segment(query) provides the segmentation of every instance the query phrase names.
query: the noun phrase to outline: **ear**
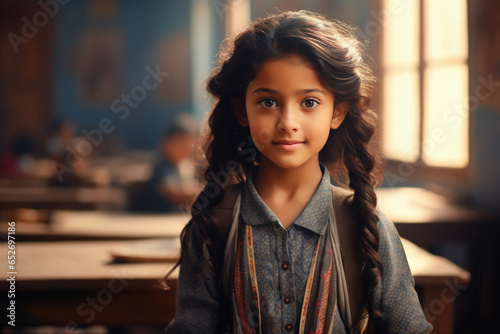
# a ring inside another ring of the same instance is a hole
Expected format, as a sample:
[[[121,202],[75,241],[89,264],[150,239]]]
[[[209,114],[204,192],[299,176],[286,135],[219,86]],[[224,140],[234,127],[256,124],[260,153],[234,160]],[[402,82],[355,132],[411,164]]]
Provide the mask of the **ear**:
[[[248,120],[246,113],[246,109],[244,104],[241,100],[237,99],[232,99],[231,104],[234,114],[241,126],[246,127],[250,126],[249,125]]]
[[[341,103],[336,106],[335,107],[332,118],[331,125],[331,129],[336,129],[341,125],[347,114],[347,108],[345,104]]]

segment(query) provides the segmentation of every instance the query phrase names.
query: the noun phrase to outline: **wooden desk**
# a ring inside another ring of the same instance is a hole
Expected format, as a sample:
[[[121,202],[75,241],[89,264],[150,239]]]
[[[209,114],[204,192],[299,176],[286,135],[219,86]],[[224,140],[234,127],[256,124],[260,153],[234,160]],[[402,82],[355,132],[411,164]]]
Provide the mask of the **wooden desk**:
[[[123,326],[141,324],[159,325],[164,326],[174,315],[175,292],[177,272],[169,282],[173,288],[169,292],[158,288],[158,280],[165,275],[172,264],[152,263],[113,263],[110,253],[111,248],[126,246],[127,242],[119,241],[95,242],[38,242],[24,243],[20,242],[16,244],[17,257],[16,294],[16,326],[45,325],[67,326],[97,324],[113,326]],[[5,260],[1,264],[2,278],[0,284],[2,299],[7,297],[8,281],[3,277],[8,271]],[[0,248],[6,254],[6,248],[4,243]]]
[[[96,209],[109,206],[117,208],[122,208],[126,201],[125,192],[121,189],[109,187],[52,187],[43,186],[39,187],[0,187],[0,209],[24,208],[45,209],[61,209],[73,210]]]
[[[121,212],[83,211],[54,211],[51,216],[51,223],[27,222],[16,222],[16,234],[22,241],[50,241],[117,240],[172,237],[179,236],[182,229],[189,220],[191,216],[178,214],[140,214]],[[0,231],[7,231],[7,222],[0,222]]]
[[[500,217],[479,209],[463,204],[459,204],[446,197],[421,188],[403,187],[401,188],[381,188],[376,190],[379,208],[394,222],[401,236],[410,239],[422,247],[426,248],[447,239],[470,239],[484,234],[500,225]]]
[[[142,182],[146,181],[150,178],[155,161],[155,159],[157,152],[153,150],[151,151],[133,151],[123,152],[119,155],[105,156],[93,156],[89,163],[89,169],[94,171],[103,169],[109,172],[114,182],[120,184],[125,184],[133,182]]]
[[[174,304],[177,273],[168,282],[173,290],[165,291],[155,288],[157,282],[170,268],[171,264],[153,263],[137,263],[127,264],[111,262],[110,249],[128,245],[123,241],[82,241],[78,242],[17,242],[16,313],[18,326],[27,325],[37,325],[100,324],[115,326],[125,326],[135,324],[166,325],[174,315]],[[423,304],[428,316],[435,327],[439,329],[436,333],[452,333],[453,327],[452,319],[454,300],[446,291],[451,291],[449,286],[467,284],[470,278],[468,273],[444,258],[432,255],[408,241],[404,240],[404,245],[412,272],[417,286],[423,290]],[[0,281],[0,292],[5,299],[8,283],[3,277]],[[0,270],[3,276],[8,271],[6,261],[0,261]],[[7,251],[4,243],[0,248],[2,253]]]
[[[402,239],[403,244],[411,271],[414,278],[416,287],[422,287],[422,292],[421,301],[427,320],[433,324],[434,328],[433,333],[450,334],[454,333],[455,313],[455,300],[460,296],[461,292],[470,282],[470,275],[469,273],[445,258],[431,254],[406,239]]]
[[[437,194],[423,188],[411,187],[403,187],[399,188],[380,188],[376,189],[378,204],[382,211],[386,214],[396,223],[418,223],[422,224],[429,223],[466,223],[472,221],[489,221],[495,218],[486,212],[468,205],[455,203],[452,199],[442,195]]]
[[[498,312],[498,300],[500,296],[493,277],[499,277],[499,268],[493,264],[498,262],[499,253],[497,240],[500,233],[500,215],[492,213],[432,192],[421,188],[402,187],[404,188],[382,188],[376,190],[380,209],[394,222],[401,237],[409,239],[426,249],[444,253],[454,257],[470,270],[473,280],[467,290],[459,299],[457,307],[460,313],[456,324],[475,332],[490,332],[488,319],[494,319]],[[439,303],[433,305],[438,308]]]

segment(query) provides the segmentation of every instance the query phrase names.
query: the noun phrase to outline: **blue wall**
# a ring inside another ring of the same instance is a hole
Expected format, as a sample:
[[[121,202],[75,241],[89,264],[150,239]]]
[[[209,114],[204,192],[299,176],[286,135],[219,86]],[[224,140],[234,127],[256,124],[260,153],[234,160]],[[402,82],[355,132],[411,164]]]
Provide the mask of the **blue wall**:
[[[148,91],[147,97],[138,103],[137,107],[130,109],[126,118],[123,112],[112,112],[111,102],[115,99],[120,99],[121,94],[130,94],[134,87],[143,85],[143,78],[148,75],[146,67],[155,68],[158,61],[155,57],[155,51],[159,43],[172,34],[182,32],[189,38],[191,1],[181,0],[152,0],[145,2],[129,0],[117,0],[114,15],[106,18],[96,18],[89,14],[89,1],[72,1],[62,7],[55,19],[53,66],[53,114],[55,118],[71,119],[76,123],[79,135],[84,130],[99,129],[99,124],[103,118],[110,118],[114,129],[108,136],[117,136],[126,149],[150,149],[155,147],[157,139],[168,120],[180,111],[190,111],[193,105],[192,94],[190,87],[189,61],[193,50],[189,50],[190,42],[186,41],[188,62],[187,97],[181,101],[171,102],[167,100],[158,100],[155,90]],[[76,67],[79,39],[82,32],[94,29],[101,31],[115,31],[120,37],[120,58],[118,64],[118,89],[115,97],[104,103],[82,103],[79,93],[79,78]],[[214,46],[209,55],[214,56],[222,35],[221,27],[224,22],[215,22],[214,28]],[[172,76],[164,80],[176,80]]]

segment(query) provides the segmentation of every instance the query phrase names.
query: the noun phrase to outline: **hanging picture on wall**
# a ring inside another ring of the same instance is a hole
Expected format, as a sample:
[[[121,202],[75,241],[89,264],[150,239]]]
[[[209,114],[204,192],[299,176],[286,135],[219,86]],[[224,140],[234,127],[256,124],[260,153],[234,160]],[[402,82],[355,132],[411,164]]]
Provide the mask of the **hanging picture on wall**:
[[[76,59],[77,63],[78,89],[81,102],[87,105],[106,105],[110,103],[120,94],[120,58],[121,42],[120,35],[117,31],[88,29],[82,32],[79,38]]]
[[[157,100],[165,103],[174,104],[185,103],[189,97],[189,65],[188,38],[188,31],[184,29],[172,33],[159,42],[156,48],[156,63],[162,72],[167,72],[170,74],[159,85],[155,92]]]

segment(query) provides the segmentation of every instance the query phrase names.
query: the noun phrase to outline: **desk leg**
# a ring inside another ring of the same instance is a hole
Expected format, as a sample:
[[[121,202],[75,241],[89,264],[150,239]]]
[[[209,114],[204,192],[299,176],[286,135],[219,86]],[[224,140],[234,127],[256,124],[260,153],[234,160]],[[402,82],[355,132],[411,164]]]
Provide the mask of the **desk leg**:
[[[426,318],[433,326],[433,333],[446,334],[454,334],[454,321],[455,303],[456,295],[454,291],[443,285],[438,285],[436,286],[432,285],[430,286],[426,286],[423,290],[423,308]]]

